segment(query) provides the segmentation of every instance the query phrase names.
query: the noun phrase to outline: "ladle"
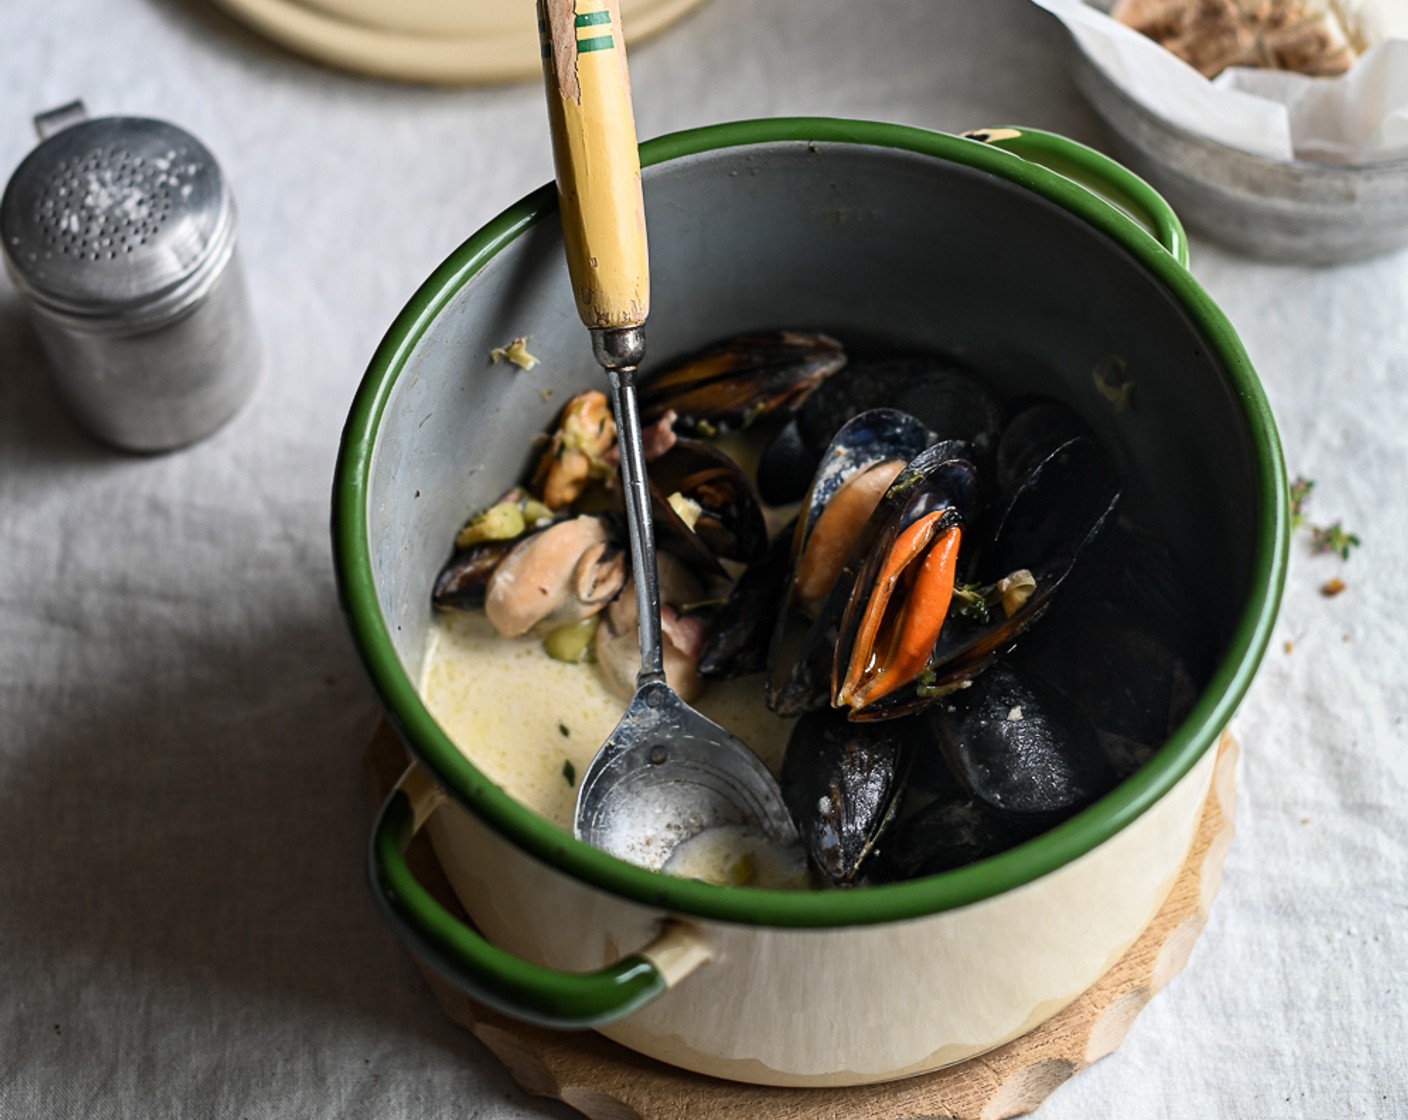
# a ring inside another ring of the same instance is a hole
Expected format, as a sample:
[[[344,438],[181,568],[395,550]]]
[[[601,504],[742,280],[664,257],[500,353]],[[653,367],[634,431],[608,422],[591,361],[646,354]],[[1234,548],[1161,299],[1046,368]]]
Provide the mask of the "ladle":
[[[639,618],[641,665],[631,705],[581,778],[573,831],[578,838],[632,863],[658,870],[680,843],[712,827],[741,826],[788,845],[796,833],[771,773],[744,743],[685,703],[667,683],[663,667],[658,578],[635,381],[644,354],[649,282],[644,206],[624,44],[617,0],[537,0],[564,244],[577,310],[591,337],[594,356],[609,376],[616,420]]]

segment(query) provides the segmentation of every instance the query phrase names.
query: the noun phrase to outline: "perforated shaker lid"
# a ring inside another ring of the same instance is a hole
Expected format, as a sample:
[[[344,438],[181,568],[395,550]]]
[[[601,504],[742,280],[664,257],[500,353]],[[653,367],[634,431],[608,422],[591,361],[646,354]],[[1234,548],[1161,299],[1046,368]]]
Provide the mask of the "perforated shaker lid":
[[[231,254],[234,238],[233,202],[221,169],[205,146],[180,128],[159,120],[130,117],[107,117],[80,121],[50,135],[24,159],[12,177],[0,202],[0,231],[6,263],[18,286],[36,303],[60,313],[87,318],[144,318],[172,313],[195,299]]]

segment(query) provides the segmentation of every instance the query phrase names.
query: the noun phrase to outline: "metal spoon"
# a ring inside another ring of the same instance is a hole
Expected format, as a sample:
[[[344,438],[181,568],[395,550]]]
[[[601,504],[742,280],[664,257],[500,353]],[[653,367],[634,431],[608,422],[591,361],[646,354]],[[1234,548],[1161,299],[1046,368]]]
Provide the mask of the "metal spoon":
[[[681,842],[710,828],[732,824],[752,829],[785,845],[797,835],[771,773],[744,743],[687,705],[668,685],[663,668],[658,575],[634,378],[645,349],[644,325],[649,309],[648,261],[638,153],[617,0],[595,0],[592,11],[577,14],[578,0],[537,0],[565,251],[579,315],[590,331],[594,356],[610,378],[618,435],[639,618],[641,665],[634,696],[625,714],[589,766],[578,789],[574,835],[629,862],[658,870]]]

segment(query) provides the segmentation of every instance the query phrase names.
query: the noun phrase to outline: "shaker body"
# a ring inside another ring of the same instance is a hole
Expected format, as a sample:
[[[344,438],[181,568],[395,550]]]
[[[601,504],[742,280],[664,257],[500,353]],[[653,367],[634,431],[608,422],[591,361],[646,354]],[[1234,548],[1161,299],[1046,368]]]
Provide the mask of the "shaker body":
[[[119,449],[138,452],[173,450],[211,434],[238,413],[258,382],[262,359],[239,257],[235,250],[203,298],[170,321],[133,328],[115,324],[86,323],[55,314],[42,306],[32,307],[32,320],[61,396],[77,420],[95,436]]]
[[[58,389],[75,417],[97,437],[125,451],[154,452],[177,448],[206,436],[231,418],[249,397],[258,378],[261,356],[236,245],[236,216],[232,194],[213,155],[199,140],[168,122],[131,116],[87,119],[80,102],[35,118],[43,141],[19,165],[0,200],[0,245],[7,271],[26,301]]]

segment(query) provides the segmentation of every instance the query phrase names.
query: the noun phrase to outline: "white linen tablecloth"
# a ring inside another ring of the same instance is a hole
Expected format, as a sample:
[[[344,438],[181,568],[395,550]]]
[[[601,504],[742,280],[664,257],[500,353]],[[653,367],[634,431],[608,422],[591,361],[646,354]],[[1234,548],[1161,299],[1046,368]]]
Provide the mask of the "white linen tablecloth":
[[[239,199],[242,249],[269,368],[253,402],[216,436],[169,456],[127,457],[95,444],[62,410],[16,292],[0,283],[0,1118],[570,1117],[568,1108],[525,1095],[473,1039],[444,1021],[404,951],[375,911],[362,875],[368,825],[360,758],[378,711],[338,612],[328,547],[329,481],[343,417],[373,348],[408,295],[468,233],[551,174],[543,95],[535,83],[474,91],[405,87],[334,72],[272,47],[198,0],[5,0],[0,48],[0,167],[7,177],[33,143],[30,115],[81,95],[93,114],[158,115],[189,129],[217,154]],[[1275,641],[1233,727],[1243,743],[1237,836],[1210,923],[1185,972],[1144,1011],[1122,1048],[1054,1093],[1042,1117],[1301,1118],[1408,1116],[1404,1039],[1408,1034],[1408,775],[1404,558],[1408,545],[1408,253],[1328,270],[1255,264],[1195,239],[1192,269],[1237,326],[1273,401],[1291,471],[1314,478],[1313,517],[1342,520],[1364,540],[1349,562],[1313,554],[1298,534]],[[631,57],[640,136],[754,115],[819,114],[890,120],[951,130],[1006,122],[1049,128],[1099,146],[1107,139],[1069,81],[1064,32],[1025,0],[713,1]],[[1318,592],[1332,575],[1348,585],[1335,599]]]

